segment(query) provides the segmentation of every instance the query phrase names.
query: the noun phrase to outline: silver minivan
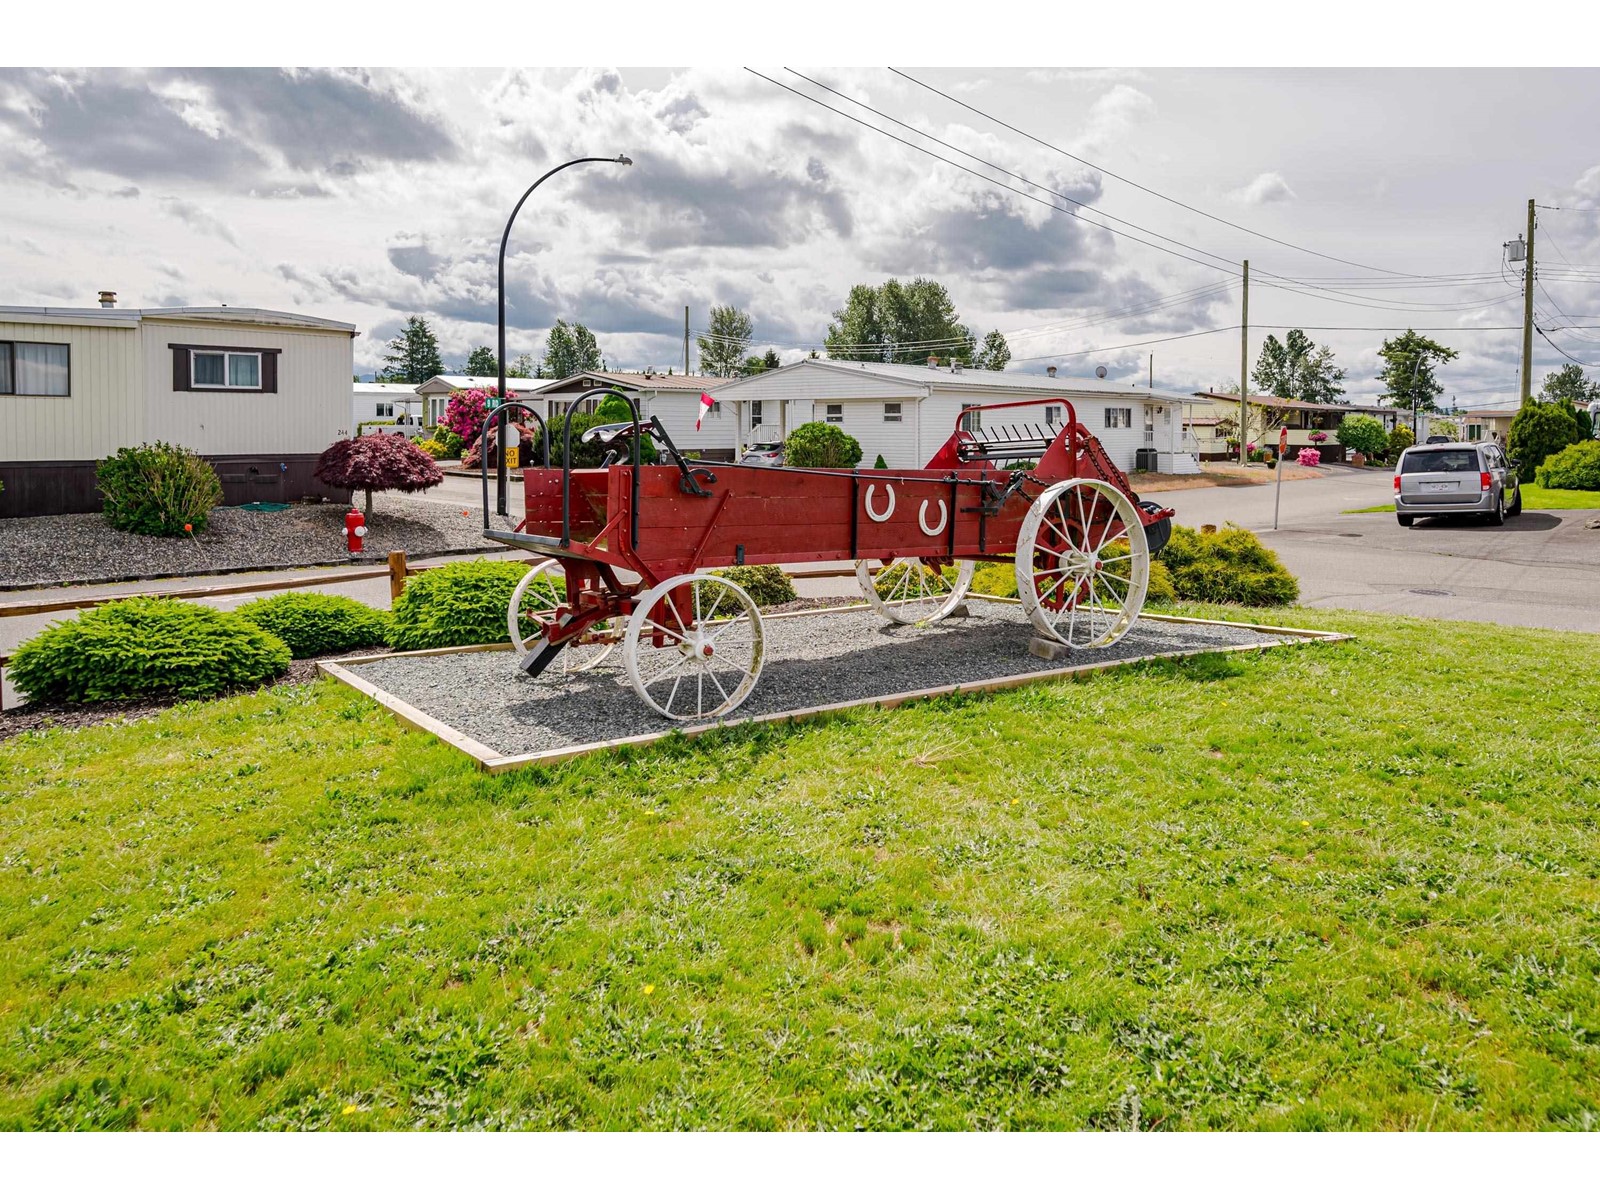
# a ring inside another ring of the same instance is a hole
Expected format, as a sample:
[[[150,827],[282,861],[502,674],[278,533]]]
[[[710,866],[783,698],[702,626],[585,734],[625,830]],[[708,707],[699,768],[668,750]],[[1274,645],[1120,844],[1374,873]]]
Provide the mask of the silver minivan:
[[[1399,525],[1410,527],[1418,516],[1478,515],[1496,526],[1521,512],[1522,498],[1516,469],[1499,446],[1493,443],[1454,443],[1415,445],[1402,451],[1393,480],[1394,504]]]

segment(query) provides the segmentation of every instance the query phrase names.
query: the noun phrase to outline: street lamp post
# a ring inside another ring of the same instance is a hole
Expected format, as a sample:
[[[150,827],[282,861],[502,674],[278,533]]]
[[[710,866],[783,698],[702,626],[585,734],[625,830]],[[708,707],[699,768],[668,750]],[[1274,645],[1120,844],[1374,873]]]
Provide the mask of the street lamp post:
[[[508,515],[508,469],[505,450],[509,422],[505,411],[506,385],[506,327],[505,260],[510,233],[516,218],[527,199],[543,182],[562,170],[584,163],[605,162],[631,166],[633,161],[624,154],[614,158],[584,157],[565,162],[545,173],[526,190],[513,209],[507,222],[500,245],[498,265],[498,377],[497,400],[500,410],[496,423],[497,441],[497,514],[503,516]],[[480,452],[487,453],[487,447],[480,447]]]

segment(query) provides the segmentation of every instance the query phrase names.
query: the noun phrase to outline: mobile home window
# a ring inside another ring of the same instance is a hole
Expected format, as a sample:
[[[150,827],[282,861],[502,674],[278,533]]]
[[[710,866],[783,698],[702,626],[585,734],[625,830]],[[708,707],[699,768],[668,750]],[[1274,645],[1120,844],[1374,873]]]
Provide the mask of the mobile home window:
[[[1108,407],[1105,411],[1105,428],[1131,428],[1131,418],[1132,412],[1131,408],[1122,408]]]
[[[750,418],[752,427],[760,426],[763,422],[763,402],[760,400],[752,400],[750,410]]]
[[[981,411],[977,409],[967,409],[962,412],[960,419],[960,429],[969,432],[981,432]]]
[[[393,417],[394,413],[394,408],[392,402],[377,402],[375,405],[375,416],[380,417]]]
[[[19,342],[0,342],[0,393],[30,396],[70,396],[70,346],[66,344]]]
[[[900,402],[889,402],[884,404],[884,413],[883,418],[885,422],[892,423],[898,423],[902,421],[902,406]]]
[[[236,390],[261,390],[261,354],[252,352],[216,352],[193,350],[191,354],[191,378],[194,387]]]
[[[1047,426],[1052,427],[1060,426],[1061,420],[1061,406],[1057,405],[1047,405],[1045,409],[1045,422]]]
[[[1483,425],[1479,424],[1468,424],[1466,427],[1467,435],[1466,440],[1473,442],[1483,440]]]
[[[843,424],[843,408],[842,404],[827,404],[825,407],[825,419],[827,423]]]

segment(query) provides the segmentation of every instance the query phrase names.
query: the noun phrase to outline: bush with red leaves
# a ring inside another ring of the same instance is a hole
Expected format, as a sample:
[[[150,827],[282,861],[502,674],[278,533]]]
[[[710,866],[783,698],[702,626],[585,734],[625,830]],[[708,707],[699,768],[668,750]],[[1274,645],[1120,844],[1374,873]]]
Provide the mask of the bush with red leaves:
[[[329,486],[365,490],[365,514],[370,522],[373,491],[396,490],[415,493],[443,482],[443,473],[429,455],[403,436],[373,434],[334,442],[319,458],[315,471],[316,477]]]

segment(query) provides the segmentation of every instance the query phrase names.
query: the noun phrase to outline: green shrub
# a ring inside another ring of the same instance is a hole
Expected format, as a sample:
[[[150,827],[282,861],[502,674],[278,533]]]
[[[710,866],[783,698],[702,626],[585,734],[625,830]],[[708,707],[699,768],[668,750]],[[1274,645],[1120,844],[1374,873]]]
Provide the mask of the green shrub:
[[[24,643],[14,654],[9,668],[12,682],[32,700],[77,703],[161,696],[202,697],[277,677],[290,665],[290,650],[282,640],[233,613],[175,600],[136,598],[110,603],[53,626]]]
[[[595,407],[594,414],[603,423],[614,423],[633,421],[633,413],[626,401],[616,395],[605,395]]]
[[[1537,468],[1535,481],[1539,487],[1581,490],[1600,490],[1600,441],[1591,440],[1570,445],[1546,458],[1543,464]]]
[[[1416,439],[1414,431],[1408,426],[1398,424],[1388,435],[1386,447],[1387,456],[1391,459],[1396,459],[1403,450],[1415,444]]]
[[[880,470],[887,469],[888,464],[881,453],[876,456],[873,469]]]
[[[1255,606],[1273,606],[1293,603],[1298,597],[1298,583],[1272,551],[1264,546],[1252,532],[1231,525],[1213,533],[1202,533],[1186,526],[1173,526],[1171,538],[1159,557],[1170,573],[1176,599]]]
[[[1581,439],[1581,427],[1571,405],[1565,401],[1545,402],[1529,399],[1521,406],[1511,424],[1507,445],[1507,455],[1518,467],[1520,476],[1525,479],[1536,478],[1537,470],[1553,455]]]
[[[795,600],[799,597],[790,578],[777,565],[745,565],[716,570],[713,574],[727,579],[747,592],[759,608],[766,608]]]
[[[1016,585],[1014,564],[1010,562],[985,562],[979,564],[974,573],[969,591],[986,595],[1010,598],[1015,598],[1018,594]]]
[[[599,441],[582,442],[581,434],[594,426],[619,423],[597,412],[593,413],[575,413],[553,417],[549,420],[550,464],[558,468],[563,464],[565,427],[568,421],[572,423],[572,467],[577,468],[594,468],[600,466],[606,452]],[[528,463],[537,465],[543,453],[542,441],[537,425],[532,424],[531,450],[525,458]],[[656,463],[660,457],[649,436],[642,436],[640,450],[641,463],[648,464]],[[619,462],[632,463],[631,448],[627,448]],[[626,414],[619,420],[631,420],[631,414]],[[618,447],[626,445],[619,441]]]
[[[507,611],[514,588],[529,569],[524,564],[500,561],[475,560],[427,570],[413,578],[393,605],[389,644],[402,651],[503,642],[508,640]]]
[[[1171,605],[1176,603],[1178,599],[1172,575],[1166,565],[1157,558],[1150,563],[1150,571],[1145,604],[1164,605]]]
[[[1388,434],[1381,419],[1361,414],[1349,414],[1342,419],[1336,431],[1337,440],[1349,450],[1373,457],[1381,456],[1388,447]]]
[[[464,449],[464,441],[459,435],[440,426],[430,435],[419,435],[411,439],[413,443],[435,460],[459,459]]]
[[[825,422],[810,422],[801,425],[790,433],[785,442],[785,465],[792,467],[847,469],[857,467],[863,455],[862,448],[857,440],[844,432],[839,426]]]
[[[388,613],[343,596],[292,592],[250,602],[235,610],[238,615],[283,640],[297,659],[386,645],[389,627]]]
[[[104,513],[113,528],[145,535],[175,537],[205,531],[211,508],[222,502],[222,487],[213,466],[189,450],[163,442],[123,448],[97,465],[97,484],[102,495]]]

